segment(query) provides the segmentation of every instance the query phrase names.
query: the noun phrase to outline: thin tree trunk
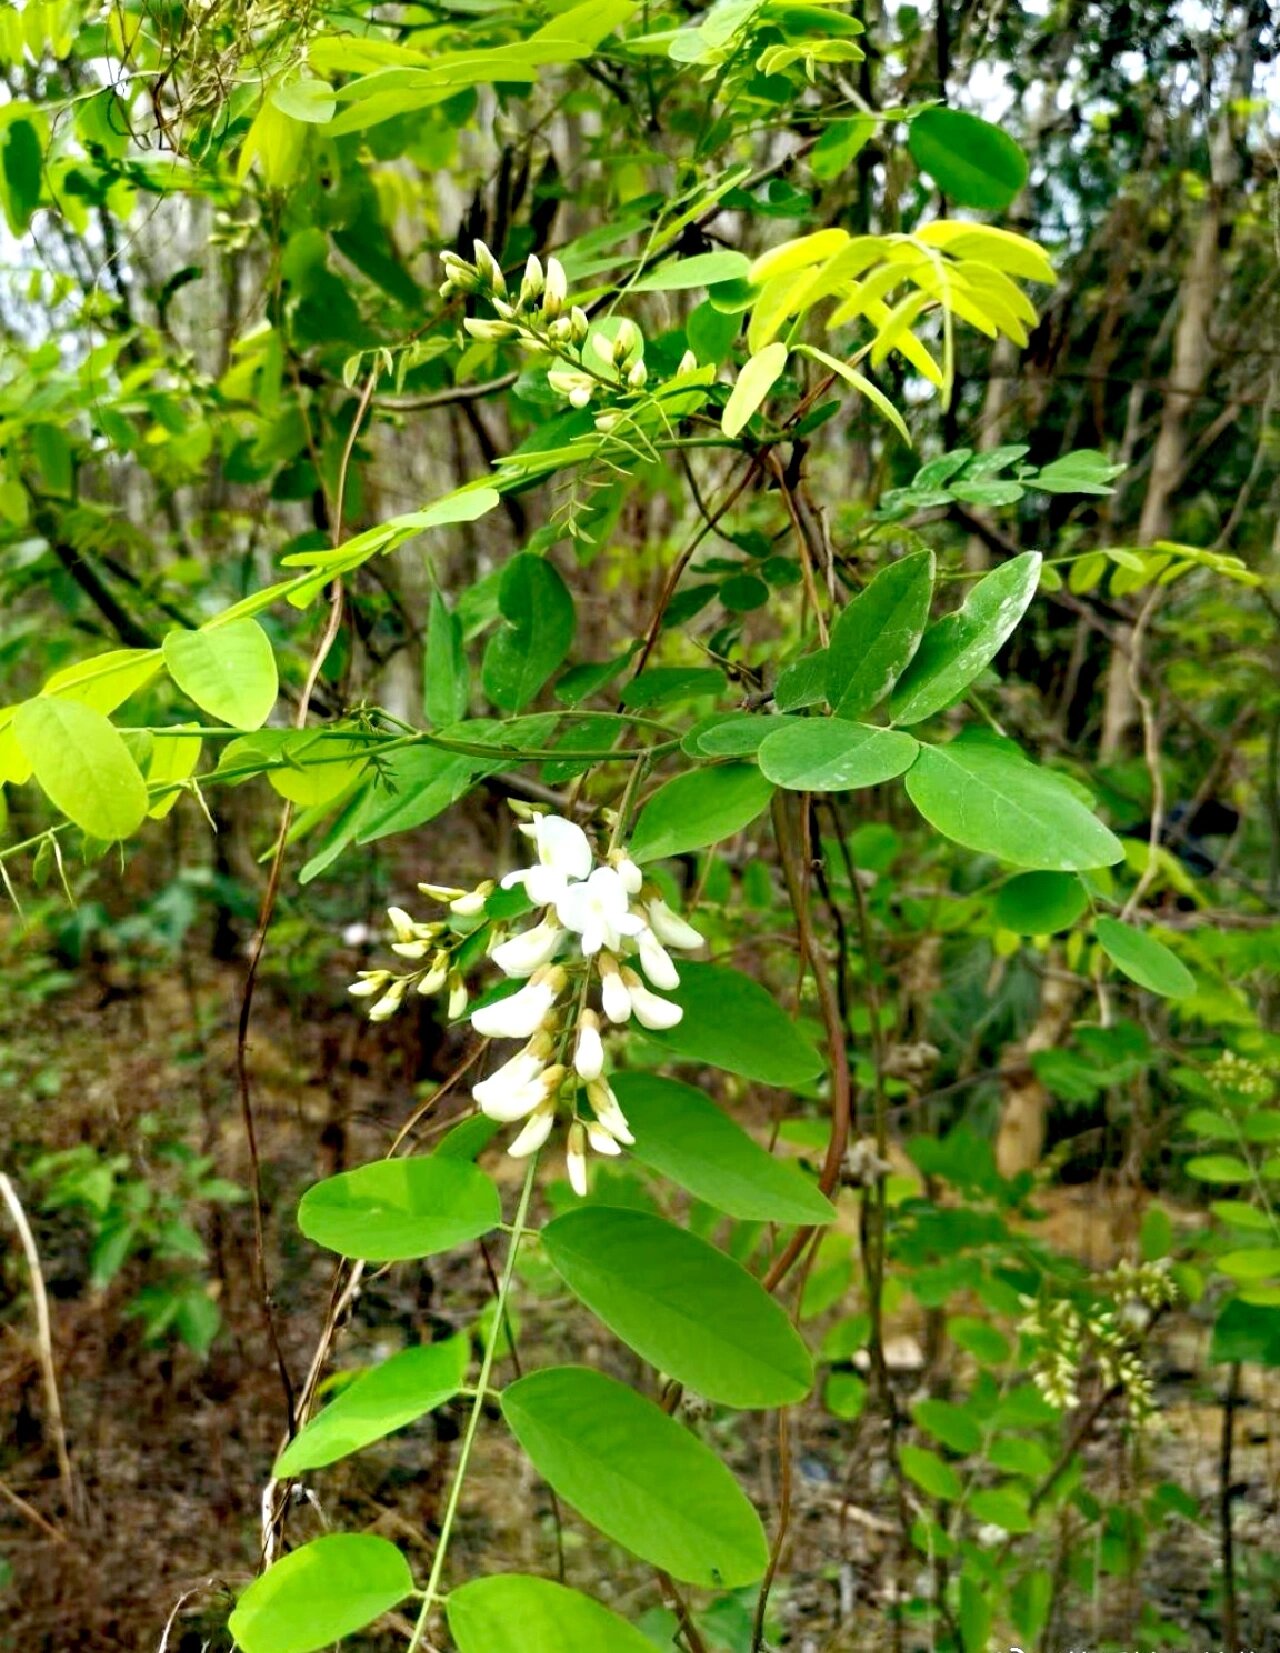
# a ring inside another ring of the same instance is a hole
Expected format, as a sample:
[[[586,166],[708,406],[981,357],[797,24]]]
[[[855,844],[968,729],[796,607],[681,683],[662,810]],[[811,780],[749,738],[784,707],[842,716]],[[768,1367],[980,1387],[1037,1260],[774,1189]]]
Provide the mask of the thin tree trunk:
[[[1138,529],[1138,543],[1147,546],[1171,536],[1173,499],[1185,472],[1188,415],[1205,388],[1213,360],[1210,326],[1220,284],[1224,233],[1240,171],[1231,122],[1232,107],[1251,96],[1259,37],[1264,20],[1260,9],[1251,3],[1243,10],[1236,33],[1235,64],[1212,138],[1209,185],[1177,303],[1178,317],[1170,375]],[[1108,667],[1100,747],[1103,760],[1117,757],[1138,717],[1129,664],[1134,628],[1126,625],[1118,637]]]

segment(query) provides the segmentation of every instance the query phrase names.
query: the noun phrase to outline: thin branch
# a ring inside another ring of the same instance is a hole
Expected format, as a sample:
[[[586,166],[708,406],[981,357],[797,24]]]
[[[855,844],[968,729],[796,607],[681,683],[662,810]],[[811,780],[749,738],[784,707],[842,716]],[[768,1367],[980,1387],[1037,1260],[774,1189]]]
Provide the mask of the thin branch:
[[[28,1267],[36,1322],[37,1345],[44,1382],[49,1429],[53,1437],[66,1510],[74,1515],[76,1507],[75,1480],[67,1442],[54,1359],[49,1308],[36,1241],[15,1187],[8,1175],[0,1172],[0,1196],[17,1231]]]

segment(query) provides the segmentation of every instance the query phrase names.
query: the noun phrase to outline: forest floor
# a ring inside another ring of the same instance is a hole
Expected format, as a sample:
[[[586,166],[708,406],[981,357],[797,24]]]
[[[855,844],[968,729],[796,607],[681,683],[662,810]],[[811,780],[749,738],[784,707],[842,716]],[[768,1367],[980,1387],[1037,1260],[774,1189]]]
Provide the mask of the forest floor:
[[[169,1135],[212,1157],[217,1173],[246,1187],[250,1176],[233,1066],[241,968],[208,966],[192,976],[151,974],[135,987],[88,971],[69,981],[28,970],[0,1014],[0,1158],[28,1202],[51,1300],[54,1353],[74,1477],[75,1511],[66,1510],[48,1421],[24,1268],[17,1247],[0,1248],[0,1642],[2,1653],[224,1652],[226,1610],[256,1564],[262,1490],[281,1439],[285,1408],[255,1282],[253,1224],[248,1203],[210,1208],[192,1218],[208,1245],[207,1278],[225,1323],[206,1360],[174,1344],[148,1348],[129,1302],[158,1272],[135,1258],[103,1293],[89,1291],[86,1225],[72,1213],[44,1211],[25,1174],[36,1154],[87,1142],[105,1154],[148,1151]],[[333,1280],[333,1260],[300,1238],[292,1215],[296,1193],[314,1179],[383,1151],[412,1108],[419,1080],[448,1065],[427,1024],[371,1029],[350,1013],[339,977],[299,994],[267,979],[258,998],[250,1054],[266,1208],[266,1245],[285,1361],[295,1378],[307,1369]],[[894,1646],[885,1611],[897,1589],[919,1585],[919,1562],[904,1554],[879,1422],[841,1423],[815,1399],[792,1415],[794,1483],[792,1531],[769,1642],[797,1653],[862,1653]],[[1208,1367],[1205,1318],[1177,1312],[1161,1323],[1149,1357],[1157,1384],[1159,1426],[1140,1450],[1156,1457],[1158,1474],[1199,1499],[1205,1518],[1166,1526],[1160,1546],[1093,1600],[1062,1646],[1095,1647],[1130,1630],[1144,1601],[1186,1632],[1188,1648],[1216,1646],[1223,1368]],[[292,1541],[326,1528],[375,1529],[401,1544],[424,1576],[462,1414],[453,1408],[317,1475],[288,1522]],[[1234,1415],[1233,1506],[1240,1567],[1243,1646],[1280,1649],[1280,1392],[1244,1391]],[[556,1572],[557,1547],[551,1503],[503,1429],[485,1431],[450,1570],[459,1578],[487,1568]],[[479,1254],[388,1270],[371,1278],[335,1348],[338,1365],[367,1362],[472,1319],[490,1290]],[[563,1297],[521,1302],[519,1352],[526,1364],[583,1358],[641,1384],[632,1357]],[[661,1600],[652,1578],[568,1514],[561,1539],[567,1578],[636,1617]],[[698,1419],[765,1507],[774,1507],[777,1420],[745,1414]],[[1038,1199],[1056,1244],[1105,1263],[1108,1224],[1095,1188],[1062,1188]],[[891,1353],[904,1405],[921,1387],[922,1328],[908,1316],[892,1327]],[[1122,1490],[1129,1460],[1118,1424],[1104,1424],[1087,1449],[1095,1474]],[[750,1601],[723,1601],[715,1653],[746,1653]],[[369,1649],[404,1645],[391,1624],[357,1641]]]

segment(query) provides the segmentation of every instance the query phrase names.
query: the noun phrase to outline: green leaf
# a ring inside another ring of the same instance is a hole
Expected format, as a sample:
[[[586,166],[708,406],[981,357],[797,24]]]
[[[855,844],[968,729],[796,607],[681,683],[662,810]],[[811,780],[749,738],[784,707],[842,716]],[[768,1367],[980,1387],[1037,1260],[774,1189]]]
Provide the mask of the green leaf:
[[[1108,916],[1102,915],[1095,919],[1094,928],[1097,939],[1109,958],[1124,975],[1151,992],[1170,998],[1184,998],[1195,992],[1195,982],[1190,972],[1171,950],[1150,933]]]
[[[612,1074],[611,1083],[637,1140],[629,1152],[641,1163],[667,1177],[700,1200],[733,1217],[743,1220],[821,1226],[834,1220],[834,1207],[794,1164],[774,1158],[701,1091],[680,1082],[643,1073]]]
[[[687,771],[665,784],[641,809],[631,836],[630,853],[640,863],[710,846],[737,833],[753,821],[768,805],[773,789],[754,764],[730,764]]]
[[[739,375],[722,415],[722,432],[729,437],[737,437],[764,401],[784,369],[788,354],[787,344],[775,340],[750,358]]]
[[[847,362],[815,346],[802,344],[797,347],[800,353],[818,362],[829,371],[841,377],[862,395],[893,427],[907,445],[911,446],[910,431],[897,407],[873,382]]]
[[[156,794],[156,789],[175,782],[184,781],[193,774],[199,761],[202,745],[200,737],[194,734],[180,734],[156,730],[153,734],[152,750],[145,776],[151,801],[148,811],[149,818],[160,819],[168,815],[183,794],[176,788]]]
[[[1036,591],[1042,560],[1039,553],[1029,552],[1009,561],[977,581],[960,609],[938,621],[925,632],[917,652],[898,682],[889,704],[893,723],[916,723],[950,705],[990,663],[1022,618]]]
[[[282,797],[305,808],[323,804],[341,795],[363,770],[372,748],[370,743],[355,736],[345,740],[335,731],[318,729],[300,730],[261,729],[227,744],[216,768],[219,773],[244,770],[258,764],[275,791]]]
[[[768,1548],[760,1519],[731,1474],[716,1454],[649,1400],[622,1383],[587,1368],[561,1367],[534,1372],[507,1387],[502,1394],[502,1412],[518,1441],[547,1483],[588,1522],[647,1562],[690,1584],[734,1590],[759,1580],[767,1566]]]
[[[499,610],[507,624],[492,635],[484,655],[482,674],[484,690],[494,704],[507,711],[517,711],[530,702],[568,654],[575,630],[574,602],[558,570],[547,560],[529,553],[519,553],[505,567],[499,592]]]
[[[460,619],[447,605],[439,591],[433,588],[428,614],[427,641],[424,671],[424,710],[429,721],[437,727],[447,726],[465,717],[469,706],[470,678]]]
[[[828,701],[836,715],[855,720],[870,712],[891,690],[919,646],[929,615],[935,569],[934,554],[926,549],[887,565],[845,608],[833,626],[828,653]]]
[[[826,701],[828,672],[828,652],[824,649],[802,657],[786,666],[779,674],[774,694],[775,704],[779,712],[786,713],[810,707]]]
[[[1014,1534],[1029,1532],[1033,1525],[1025,1492],[1015,1485],[977,1490],[969,1499],[969,1512],[973,1519],[984,1524],[990,1523]]]
[[[1055,871],[1080,871],[1113,864],[1124,857],[1120,841],[1082,804],[1072,789],[1053,772],[1039,768],[1006,743],[960,739],[944,747],[924,746],[907,776],[906,789],[915,807],[931,825],[951,840],[1016,866]]]
[[[1214,1363],[1239,1362],[1254,1362],[1272,1369],[1280,1368],[1280,1309],[1249,1304],[1233,1297],[1223,1308],[1214,1326],[1209,1352],[1209,1360]]]
[[[313,1185],[301,1198],[298,1216],[300,1230],[316,1243],[348,1257],[377,1262],[425,1257],[477,1239],[501,1223],[501,1205],[495,1184],[474,1165],[452,1157],[424,1156],[371,1162]]]
[[[656,292],[681,291],[710,286],[723,281],[745,279],[750,269],[750,260],[742,253],[731,250],[719,250],[681,259],[671,259],[640,277],[629,289],[635,292]]]
[[[10,121],[0,134],[0,182],[3,192],[3,205],[10,230],[15,237],[23,236],[40,201],[43,160],[40,138],[36,128],[30,121],[20,117]]]
[[[684,1229],[641,1211],[588,1206],[567,1213],[543,1229],[542,1242],[550,1261],[572,1292],[619,1338],[655,1368],[711,1400],[738,1408],[768,1408],[793,1404],[806,1396],[812,1384],[811,1359],[785,1311],[739,1263]]]
[[[1038,1480],[1050,1473],[1053,1466],[1053,1458],[1040,1440],[1007,1435],[991,1442],[986,1455],[992,1466],[1010,1474],[1019,1475]]]
[[[636,1628],[587,1596],[546,1579],[511,1573],[476,1579],[449,1592],[447,1606],[449,1629],[460,1653],[602,1653],[653,1653],[653,1644]]]
[[[809,165],[815,178],[821,181],[830,181],[841,174],[876,132],[877,123],[873,116],[861,115],[830,122],[809,154]]]
[[[946,1325],[947,1333],[955,1343],[984,1365],[999,1366],[1008,1360],[1011,1352],[1009,1342],[1001,1332],[986,1321],[971,1316],[955,1316],[948,1319]]]
[[[149,806],[146,784],[121,735],[102,714],[82,702],[41,695],[19,706],[14,718],[14,736],[37,781],[55,807],[89,836],[109,842],[127,837],[139,827]]]
[[[1185,1169],[1190,1176],[1197,1180],[1212,1183],[1245,1183],[1251,1180],[1251,1169],[1244,1160],[1234,1156],[1222,1154],[1194,1157],[1187,1162]]]
[[[901,1448],[900,1459],[903,1474],[933,1498],[952,1502],[958,1501],[962,1493],[962,1483],[956,1470],[937,1454],[930,1450],[908,1445]]]
[[[763,740],[758,753],[759,768],[767,779],[788,790],[819,792],[847,791],[876,785],[904,773],[916,759],[919,749],[917,741],[904,731],[888,730],[838,719],[812,718],[790,721]]]
[[[278,678],[272,646],[261,626],[254,619],[241,619],[220,627],[171,632],[163,641],[164,660],[175,683],[193,702],[210,715],[236,728],[256,729],[265,721],[275,704],[278,692]]]
[[[959,1623],[962,1653],[988,1653],[994,1609],[987,1587],[967,1571],[960,1578]]]
[[[682,747],[689,755],[712,757],[753,757],[766,737],[781,727],[781,719],[748,712],[715,713],[692,727],[682,741]]]
[[[1113,464],[1102,454],[1094,450],[1080,450],[1064,456],[1044,467],[1028,482],[1035,488],[1053,493],[1096,495],[1108,495],[1115,492],[1111,484],[1127,468],[1122,464]]]
[[[958,110],[935,107],[924,110],[911,121],[908,137],[909,152],[919,167],[955,205],[998,213],[1007,208],[1028,180],[1027,159],[1016,142],[997,127],[980,118]]]
[[[998,892],[995,903],[995,919],[1000,926],[1019,935],[1041,936],[1054,934],[1070,928],[1088,907],[1088,894],[1079,878],[1069,874],[1050,872],[1029,872],[1012,877]]]
[[[938,1399],[926,1399],[913,1404],[912,1415],[918,1425],[949,1449],[957,1453],[968,1455],[978,1452],[982,1441],[982,1429],[973,1416],[962,1407]]]
[[[42,686],[40,694],[79,701],[107,716],[127,699],[153,681],[164,663],[159,649],[121,649],[108,652],[77,663],[52,674]]]
[[[332,87],[326,82],[317,78],[299,76],[287,82],[275,86],[271,93],[271,102],[281,112],[296,121],[324,124],[334,116],[337,105]]]
[[[470,1355],[470,1339],[463,1334],[439,1343],[406,1348],[354,1379],[339,1395],[301,1429],[279,1456],[271,1474],[280,1480],[328,1465],[400,1429],[454,1397],[462,1386]]]
[[[400,1603],[415,1587],[405,1556],[388,1540],[369,1534],[332,1534],[315,1539],[277,1561],[241,1595],[228,1623],[231,1634],[244,1653],[313,1653],[363,1628]]]
[[[822,1070],[822,1058],[800,1036],[772,993],[753,979],[729,967],[694,961],[680,962],[680,987],[663,995],[682,1005],[683,1019],[669,1030],[646,1033],[646,1037],[677,1057],[714,1066],[759,1082],[793,1089],[816,1077]]]
[[[1223,1254],[1216,1259],[1216,1267],[1230,1278],[1246,1282],[1264,1280],[1280,1271],[1280,1246],[1241,1249]]]

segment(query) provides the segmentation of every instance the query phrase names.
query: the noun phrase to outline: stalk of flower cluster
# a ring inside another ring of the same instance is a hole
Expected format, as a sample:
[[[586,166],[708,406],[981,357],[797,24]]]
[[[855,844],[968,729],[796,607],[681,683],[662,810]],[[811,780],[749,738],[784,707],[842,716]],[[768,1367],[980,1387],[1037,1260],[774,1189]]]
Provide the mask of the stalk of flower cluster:
[[[508,1334],[507,1304],[510,1296],[518,1254],[526,1230],[537,1165],[536,1153],[529,1160],[511,1230],[511,1238],[483,1350],[474,1399],[464,1432],[422,1603],[406,1653],[419,1653],[433,1609],[440,1599],[445,1565],[459,1508],[462,1490],[484,1408],[489,1396],[490,1381],[500,1341]]]

